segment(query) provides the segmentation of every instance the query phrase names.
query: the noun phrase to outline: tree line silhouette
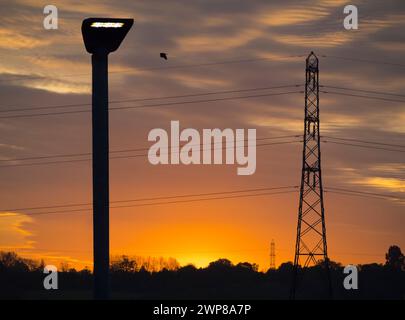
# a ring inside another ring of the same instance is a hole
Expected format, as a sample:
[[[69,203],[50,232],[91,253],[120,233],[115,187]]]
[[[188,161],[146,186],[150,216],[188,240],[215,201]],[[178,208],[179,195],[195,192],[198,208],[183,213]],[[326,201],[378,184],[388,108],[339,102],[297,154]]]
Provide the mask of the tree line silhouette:
[[[112,298],[131,299],[288,299],[294,265],[290,262],[283,263],[276,269],[270,269],[265,272],[258,271],[258,264],[246,262],[234,264],[229,259],[219,259],[210,263],[206,268],[197,268],[192,265],[181,266],[174,258],[137,257],[123,256],[113,257],[110,270]],[[0,299],[88,299],[92,297],[92,272],[87,268],[78,271],[64,263],[60,266],[58,274],[58,290],[44,290],[43,285],[45,262],[25,259],[12,252],[0,252]],[[394,245],[389,248],[385,256],[385,264],[374,263],[358,265],[358,290],[345,290],[342,282],[347,275],[343,273],[343,265],[334,261],[329,262],[333,286],[333,299],[405,299],[405,258],[400,248]],[[296,296],[300,299],[326,298],[325,262],[321,262],[316,266],[300,270],[299,285]]]

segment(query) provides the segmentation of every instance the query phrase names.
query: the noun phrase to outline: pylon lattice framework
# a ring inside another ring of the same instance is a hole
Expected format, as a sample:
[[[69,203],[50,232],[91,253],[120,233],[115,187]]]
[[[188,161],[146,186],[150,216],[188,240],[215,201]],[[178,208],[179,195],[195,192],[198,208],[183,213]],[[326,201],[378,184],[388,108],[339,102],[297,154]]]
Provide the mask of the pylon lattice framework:
[[[331,288],[329,271],[327,249],[326,233],[322,182],[319,119],[319,60],[313,52],[306,58],[305,107],[304,129],[303,150],[303,156],[297,230],[294,265],[293,283],[291,295],[294,299],[297,285],[297,274],[300,267],[305,268],[309,266],[318,264],[322,259],[325,262],[329,284],[329,291],[331,294]]]

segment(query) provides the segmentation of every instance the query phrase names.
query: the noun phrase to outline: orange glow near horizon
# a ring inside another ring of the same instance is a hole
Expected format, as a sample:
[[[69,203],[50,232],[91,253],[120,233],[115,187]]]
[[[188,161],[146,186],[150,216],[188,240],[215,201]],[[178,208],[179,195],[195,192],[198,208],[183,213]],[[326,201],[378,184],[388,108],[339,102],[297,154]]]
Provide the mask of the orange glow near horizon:
[[[250,206],[249,200],[239,199],[237,204],[224,200],[201,204],[200,208],[190,213],[190,204],[170,205],[170,210],[176,210],[175,219],[170,218],[170,212],[159,213],[159,208],[169,208],[165,206],[157,206],[153,208],[147,208],[142,213],[130,211],[118,213],[112,210],[111,215],[111,256],[127,255],[132,256],[175,258],[183,266],[191,263],[197,267],[205,267],[211,262],[221,258],[229,259],[235,264],[242,262],[258,263],[261,271],[267,270],[269,265],[270,233],[276,241],[276,265],[293,260],[296,216],[292,213],[287,232],[281,231],[287,228],[283,222],[275,222],[273,228],[267,220],[256,222],[257,218],[266,215],[266,209],[261,212],[260,207],[271,206],[275,211],[286,199],[297,200],[294,194],[277,201],[259,197],[255,200],[259,213],[239,214]],[[75,226],[76,222],[72,221],[60,226],[57,221],[61,218],[53,218],[57,228],[52,232],[58,235],[58,241],[50,243],[45,239],[30,243],[30,247],[8,247],[10,251],[16,251],[24,257],[38,260],[43,258],[47,263],[58,265],[65,262],[71,267],[92,269],[91,226],[91,214],[80,218],[80,226]],[[357,255],[354,249],[350,252],[344,251],[336,241],[336,234],[333,238],[329,237],[330,256],[332,260],[344,263],[352,263],[383,262],[384,250],[378,255],[373,250]],[[66,231],[76,228],[86,237],[65,238]],[[26,221],[19,214],[15,220],[1,219],[0,226],[16,225],[16,221]],[[38,226],[39,222],[31,219],[24,226]],[[28,231],[18,232],[19,234],[33,236]],[[271,230],[278,225],[281,230]],[[236,209],[240,213],[235,215]],[[7,247],[0,247],[4,251]],[[78,249],[73,251],[72,246]],[[329,225],[329,229],[335,229]]]

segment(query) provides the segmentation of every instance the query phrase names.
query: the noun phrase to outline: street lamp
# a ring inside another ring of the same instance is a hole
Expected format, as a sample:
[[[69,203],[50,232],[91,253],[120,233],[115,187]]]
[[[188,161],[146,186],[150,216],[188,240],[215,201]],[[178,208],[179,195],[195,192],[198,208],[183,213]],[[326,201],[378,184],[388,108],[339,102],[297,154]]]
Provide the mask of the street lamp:
[[[93,227],[94,283],[94,299],[109,299],[109,152],[108,119],[108,54],[118,49],[118,48],[133,24],[133,19],[93,18],[88,18],[83,21],[82,26],[82,33],[85,46],[87,51],[92,54],[92,144],[93,154],[92,158],[93,178]]]

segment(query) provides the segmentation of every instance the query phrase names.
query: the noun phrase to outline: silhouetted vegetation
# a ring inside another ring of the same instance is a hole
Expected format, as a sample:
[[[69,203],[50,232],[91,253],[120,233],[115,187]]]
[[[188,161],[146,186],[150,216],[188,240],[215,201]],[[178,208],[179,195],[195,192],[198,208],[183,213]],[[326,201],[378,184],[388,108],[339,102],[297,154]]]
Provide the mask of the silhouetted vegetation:
[[[288,299],[294,265],[290,262],[282,263],[278,269],[259,272],[258,265],[245,262],[234,264],[226,258],[211,262],[207,268],[197,268],[192,265],[180,266],[175,259],[152,258],[121,256],[113,259],[111,266],[111,278],[112,298],[145,299]],[[43,285],[45,263],[22,258],[13,252],[0,252],[0,298],[5,299],[71,299],[92,298],[92,273],[87,269],[79,271],[63,266],[58,274],[59,290],[44,290]],[[386,264],[372,263],[358,266],[359,290],[345,290],[343,286],[344,274],[342,264],[331,261],[330,266],[335,299],[405,299],[405,260],[400,248],[392,245],[386,254]],[[300,273],[300,286],[297,292],[297,298],[326,298],[325,264],[321,263]]]
[[[135,272],[139,271],[143,269],[149,272],[158,272],[164,270],[177,270],[180,266],[176,259],[172,258],[166,259],[162,257],[150,257],[134,256],[132,257],[124,255],[123,256],[113,257],[111,263],[111,272]]]

